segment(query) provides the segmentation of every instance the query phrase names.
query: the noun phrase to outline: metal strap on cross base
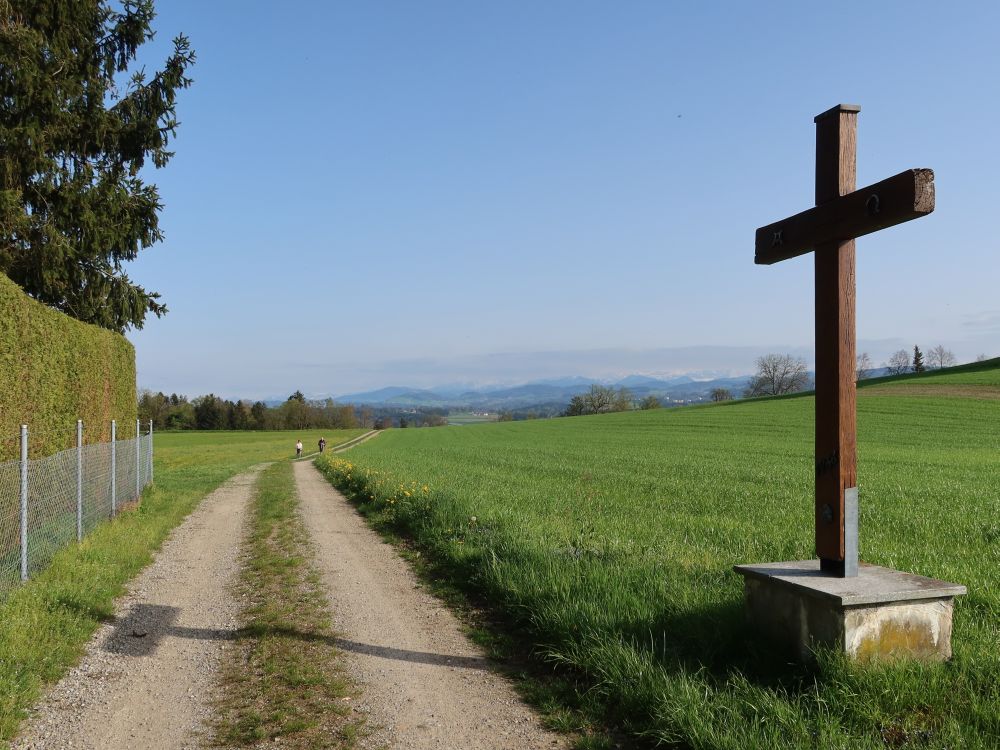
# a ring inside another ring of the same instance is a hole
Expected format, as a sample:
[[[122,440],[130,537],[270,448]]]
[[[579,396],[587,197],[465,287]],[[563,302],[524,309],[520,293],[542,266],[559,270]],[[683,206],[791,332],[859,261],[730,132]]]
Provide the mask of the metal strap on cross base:
[[[845,543],[843,563],[837,567],[834,561],[829,561],[821,558],[821,568],[829,571],[834,566],[833,572],[844,577],[853,577],[858,575],[859,557],[858,541],[859,543],[858,531],[859,497],[858,488],[854,487],[844,491],[844,539]]]

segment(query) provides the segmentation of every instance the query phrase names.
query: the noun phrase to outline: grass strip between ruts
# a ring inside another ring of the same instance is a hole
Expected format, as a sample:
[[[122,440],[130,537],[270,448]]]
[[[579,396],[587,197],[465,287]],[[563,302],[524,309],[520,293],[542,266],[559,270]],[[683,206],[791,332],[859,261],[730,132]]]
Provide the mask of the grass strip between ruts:
[[[236,647],[227,651],[221,674],[222,684],[216,703],[214,742],[222,746],[252,746],[279,739],[283,748],[352,748],[363,727],[350,710],[354,690],[338,666],[339,655],[331,628],[328,603],[318,575],[311,562],[312,550],[300,516],[291,463],[285,461],[271,465],[258,478],[244,550],[244,560],[239,589],[244,604]]]

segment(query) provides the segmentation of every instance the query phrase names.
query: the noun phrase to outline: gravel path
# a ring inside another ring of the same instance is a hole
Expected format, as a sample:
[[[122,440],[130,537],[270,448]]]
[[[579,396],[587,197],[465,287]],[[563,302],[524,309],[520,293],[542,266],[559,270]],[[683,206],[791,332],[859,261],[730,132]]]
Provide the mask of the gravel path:
[[[370,430],[370,431],[343,443],[329,448],[329,453],[339,453],[347,450],[376,437],[380,434],[381,430]],[[320,455],[320,451],[317,450],[291,460],[294,462],[299,462],[308,461]]]
[[[316,562],[330,598],[339,647],[346,652],[348,669],[361,688],[358,709],[366,713],[375,731],[361,742],[363,748],[485,750],[532,750],[567,747],[563,738],[542,729],[536,716],[523,704],[507,681],[490,667],[489,661],[463,634],[455,616],[440,601],[424,591],[406,563],[366,525],[349,503],[323,478],[311,463],[301,462],[294,466],[304,520],[316,547]]]
[[[370,430],[370,431],[352,440],[337,446],[333,448],[331,452],[336,453],[340,453],[377,437],[381,432],[381,430]]]
[[[34,710],[13,748],[107,750],[131,748],[198,748],[204,733],[204,721],[212,714],[210,705],[219,658],[237,627],[238,606],[231,589],[239,570],[239,550],[249,499],[260,466],[233,478],[203,500],[165,543],[152,564],[129,585],[129,593],[117,602],[114,620],[102,625],[88,644],[83,660],[63,678]]]

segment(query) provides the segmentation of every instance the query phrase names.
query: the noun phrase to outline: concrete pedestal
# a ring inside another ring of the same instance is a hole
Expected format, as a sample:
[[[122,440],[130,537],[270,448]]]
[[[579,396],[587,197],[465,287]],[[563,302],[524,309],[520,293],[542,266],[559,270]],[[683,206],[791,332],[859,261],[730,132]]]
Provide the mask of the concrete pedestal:
[[[746,612],[751,625],[763,634],[786,646],[795,657],[807,661],[816,645],[832,647],[859,661],[891,658],[914,658],[922,660],[944,660],[950,658],[953,598],[967,593],[964,586],[872,565],[860,564],[858,576],[847,578],[833,577],[820,570],[819,559],[740,566],[733,568],[744,577]]]

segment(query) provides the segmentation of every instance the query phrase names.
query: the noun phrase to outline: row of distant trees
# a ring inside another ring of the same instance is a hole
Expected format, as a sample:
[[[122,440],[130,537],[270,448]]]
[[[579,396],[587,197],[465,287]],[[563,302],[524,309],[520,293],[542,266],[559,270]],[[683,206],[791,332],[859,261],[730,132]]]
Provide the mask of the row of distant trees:
[[[813,386],[805,360],[788,354],[771,353],[758,358],[756,372],[750,379],[742,395],[748,397],[783,395],[807,390]],[[627,388],[616,389],[595,384],[587,393],[573,397],[563,415],[573,416],[623,411],[637,408],[642,409],[659,408],[661,404],[655,396],[649,396],[636,403]],[[906,349],[894,353],[883,366],[887,373],[893,375],[950,367],[957,363],[955,354],[939,344],[931,349],[925,357],[919,346],[914,346],[912,357]],[[870,355],[866,352],[858,355],[856,376],[858,380],[870,377],[874,370]],[[710,399],[717,402],[732,400],[735,396],[729,388],[717,387],[710,392]],[[980,355],[979,360],[987,359],[985,355]]]
[[[330,429],[346,429],[358,427],[376,427],[377,417],[371,409],[339,404],[330,399],[316,401],[307,399],[298,390],[280,405],[270,406],[261,401],[227,400],[210,393],[189,400],[186,396],[148,391],[140,393],[138,405],[139,418],[145,423],[152,421],[155,429],[184,430],[192,429],[211,430],[267,430],[325,428]]]
[[[904,349],[894,352],[883,366],[887,375],[898,375],[912,372],[916,373],[953,366],[958,363],[954,353],[939,344],[928,351],[926,357],[916,344],[911,353]],[[870,358],[866,352],[858,356],[857,376],[859,380],[870,376],[872,368]],[[980,354],[976,361],[986,360],[986,354]]]
[[[298,390],[281,403],[270,405],[262,401],[228,400],[212,394],[190,398],[180,395],[145,390],[140,393],[138,405],[139,417],[145,424],[151,420],[156,430],[276,430],[365,428],[372,429],[443,426],[448,423],[446,410],[440,409],[406,409],[391,407],[374,407],[335,403],[332,399],[309,400]]]
[[[630,390],[624,387],[615,388],[594,383],[587,392],[573,397],[562,416],[575,416],[627,411],[635,409],[643,410],[660,408],[661,402],[656,396],[650,395],[638,400],[634,398]]]

